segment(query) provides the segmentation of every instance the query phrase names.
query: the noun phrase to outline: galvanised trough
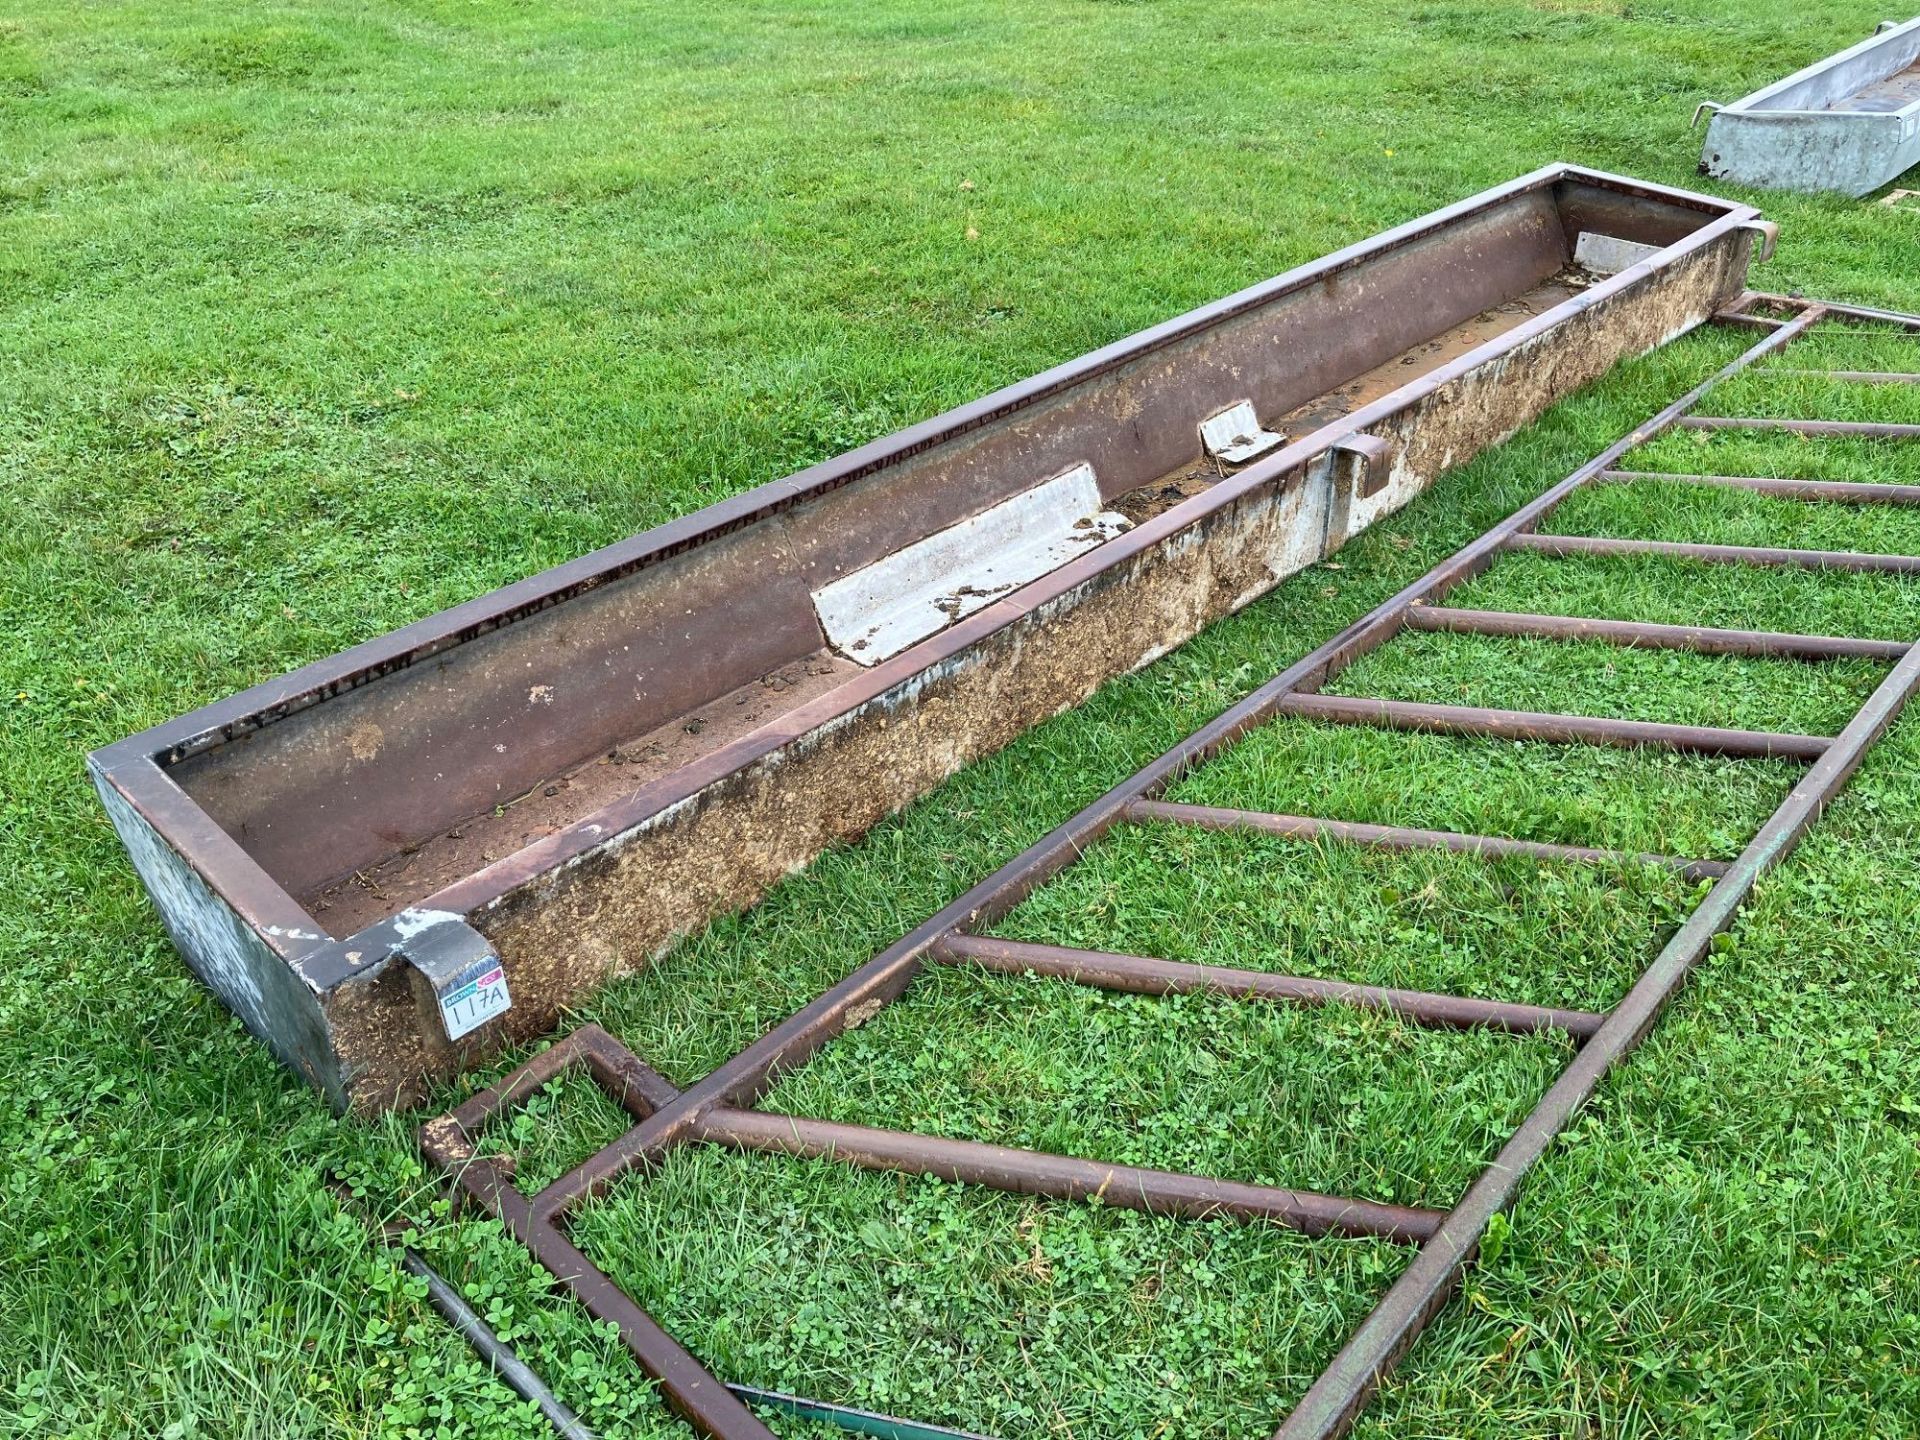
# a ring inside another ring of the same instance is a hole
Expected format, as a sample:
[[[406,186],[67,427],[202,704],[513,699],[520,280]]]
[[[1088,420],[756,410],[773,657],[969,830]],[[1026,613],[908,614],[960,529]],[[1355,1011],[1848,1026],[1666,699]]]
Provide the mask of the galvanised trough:
[[[1713,111],[1700,164],[1704,174],[1758,187],[1807,192],[1837,191],[1854,197],[1868,194],[1920,162],[1920,17],[1902,24],[1886,23],[1875,36],[1725,107],[1702,106]]]
[[[717,915],[750,905],[777,881],[1019,734],[1260,596],[1619,361],[1694,328],[1742,293],[1752,246],[1772,233],[1749,206],[1555,164],[881,440],[437,615],[98,751],[89,762],[103,801],[181,954],[263,1041],[339,1104],[368,1109],[415,1100],[423,1085],[555,1024],[559,1010]]]

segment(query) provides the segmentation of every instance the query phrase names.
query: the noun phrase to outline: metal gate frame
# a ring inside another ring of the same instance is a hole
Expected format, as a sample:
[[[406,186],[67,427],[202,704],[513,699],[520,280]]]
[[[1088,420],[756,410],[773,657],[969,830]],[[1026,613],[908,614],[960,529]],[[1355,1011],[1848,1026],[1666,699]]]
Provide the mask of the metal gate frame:
[[[1388,1372],[1445,1304],[1493,1220],[1607,1073],[1638,1045],[1765,872],[1789,854],[1920,685],[1920,648],[1906,643],[1442,608],[1445,595],[1512,549],[1547,554],[1656,554],[1710,562],[1920,574],[1920,557],[1539,535],[1536,528],[1581,487],[1644,478],[1616,467],[1629,452],[1668,429],[1766,428],[1808,434],[1920,439],[1920,426],[1698,416],[1693,411],[1715,386],[1827,321],[1883,323],[1920,333],[1920,317],[1749,291],[1715,320],[1767,332],[1738,358],[1441,564],[1196,731],[687,1089],[679,1090],[598,1026],[586,1025],[420,1131],[423,1152],[518,1239],[595,1318],[611,1322],[667,1401],[701,1433],[719,1440],[769,1440],[771,1430],[570,1242],[567,1217],[621,1177],[654,1167],[672,1146],[693,1142],[849,1163],[1066,1200],[1086,1199],[1176,1217],[1274,1221],[1311,1234],[1386,1236],[1420,1250],[1281,1425],[1274,1440],[1328,1440],[1345,1432]],[[756,1099],[836,1036],[898,998],[927,964],[973,964],[1013,976],[1040,975],[1145,995],[1199,992],[1301,1004],[1335,1003],[1383,1009],[1419,1025],[1564,1032],[1579,1046],[1573,1060],[1451,1210],[1408,1207],[760,1111]],[[1188,825],[1384,847],[1604,862],[1646,859],[1714,884],[1616,1006],[1605,1013],[1554,1009],[987,938],[980,935],[1117,825]],[[1809,769],[1731,864],[1163,802],[1168,788],[1277,716],[1439,733],[1803,760]],[[1888,675],[1834,738],[1321,695],[1331,677],[1404,629],[1600,641],[1618,645],[1816,661],[1855,656],[1893,662]],[[628,1132],[534,1195],[516,1189],[509,1164],[476,1153],[485,1126],[578,1066],[635,1119]],[[1824,502],[1920,505],[1920,487],[1730,476],[1661,477]]]

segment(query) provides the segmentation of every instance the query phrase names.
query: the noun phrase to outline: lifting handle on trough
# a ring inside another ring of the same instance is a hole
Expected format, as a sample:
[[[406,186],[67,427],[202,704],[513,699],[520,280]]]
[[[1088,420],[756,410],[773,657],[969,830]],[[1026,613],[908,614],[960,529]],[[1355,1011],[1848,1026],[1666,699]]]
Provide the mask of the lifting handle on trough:
[[[1702,115],[1708,113],[1717,114],[1726,107],[1721,102],[1702,101],[1696,108],[1690,121],[1689,128],[1690,133],[1697,130]]]
[[[1384,489],[1390,476],[1391,444],[1378,436],[1358,431],[1335,441],[1331,448],[1354,473],[1356,493],[1362,498],[1370,498]]]
[[[410,967],[416,1004],[436,1018],[423,1022],[421,1032],[449,1046],[509,1010],[511,1003],[504,966],[490,941],[459,915],[444,911],[409,908],[365,932],[363,936],[386,950],[388,958],[402,960]]]
[[[1737,228],[1754,234],[1758,242],[1758,252],[1750,256],[1750,263],[1763,264],[1773,257],[1778,242],[1779,227],[1777,223],[1761,219],[1742,221]]]

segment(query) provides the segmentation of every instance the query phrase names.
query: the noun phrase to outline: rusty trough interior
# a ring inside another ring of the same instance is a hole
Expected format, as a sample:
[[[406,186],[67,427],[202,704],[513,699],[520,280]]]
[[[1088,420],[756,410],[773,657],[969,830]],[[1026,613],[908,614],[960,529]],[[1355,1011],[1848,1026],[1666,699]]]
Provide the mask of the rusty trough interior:
[[[1750,206],[1555,164],[839,457],[131,737],[90,757],[97,789],[182,954],[259,1036],[343,1107],[404,1104],[509,1042],[550,1031],[570,1004],[928,791],[955,771],[1254,600],[1614,364],[1701,324],[1744,292],[1749,261],[1771,249],[1772,229]]]
[[[1100,504],[1135,524],[1202,493],[1233,467],[1203,448],[1200,423],[1237,402],[1249,402],[1269,432],[1292,439],[1337,421],[1579,294],[1596,278],[1574,262],[1578,236],[1591,231],[1650,246],[1669,243],[1702,218],[1571,185],[1520,195],[1437,242],[1384,254],[1364,272],[1283,293],[1115,368],[1092,368],[1034,405],[885,460],[811,493],[802,485],[741,525],[264,727],[183,757],[170,768],[177,783],[329,932],[341,936],[421,899],[665,774],[686,766],[834,691],[863,669],[857,649],[832,645],[817,612],[821,587],[1083,464],[1092,467]]]
[[[1725,368],[1138,772],[693,1085],[679,1090],[601,1028],[585,1026],[421,1131],[423,1149],[468,1199],[502,1222],[594,1317],[613,1323],[665,1399],[704,1436],[764,1440],[772,1433],[750,1408],[659,1327],[567,1238],[568,1218],[616,1182],[640,1183],[670,1147],[693,1143],[846,1163],[1066,1200],[1088,1199],[1184,1218],[1284,1224],[1311,1234],[1385,1236],[1419,1250],[1277,1431],[1276,1440],[1324,1440],[1345,1433],[1391,1367],[1444,1305],[1494,1217],[1512,1204],[1527,1174],[1608,1072],[1637,1045],[1765,873],[1791,851],[1920,685],[1920,648],[1908,643],[1457,609],[1443,604],[1449,592],[1517,549],[1556,556],[1574,548],[1537,528],[1581,487],[1636,482],[1623,463],[1634,449],[1669,429],[1764,425],[1805,434],[1920,439],[1920,427],[1736,420],[1699,412],[1717,384],[1823,325],[1892,324],[1920,334],[1920,318],[1750,293],[1717,318],[1762,333]],[[1277,1003],[1381,1007],[1416,1025],[1567,1034],[1577,1047],[1569,1064],[1453,1209],[1421,1209],[760,1111],[755,1101],[839,1034],[900,997],[928,965],[974,965],[1010,978],[1040,975],[1108,989],[1160,995],[1199,991]],[[1611,865],[1647,861],[1711,882],[1689,916],[1610,1011],[1559,1010],[988,938],[981,933],[1070,865],[1111,828],[1141,824],[1206,827],[1344,844],[1535,856]],[[1646,746],[1735,757],[1791,758],[1807,765],[1801,779],[1732,863],[1613,852],[1164,802],[1168,788],[1268,721],[1292,714],[1335,723],[1587,745]],[[1407,630],[1574,640],[1818,663],[1849,656],[1886,662],[1885,677],[1838,735],[1827,737],[1327,696],[1321,688],[1355,660]],[[631,1129],[535,1194],[518,1190],[508,1162],[479,1152],[486,1129],[569,1069],[584,1068],[633,1118]],[[1920,572],[1920,557],[1670,543],[1660,553],[1729,564]],[[1753,488],[1817,504],[1920,505],[1920,487],[1792,481],[1766,477],[1667,475],[1664,480]],[[1648,542],[1581,539],[1582,552],[1640,553]]]

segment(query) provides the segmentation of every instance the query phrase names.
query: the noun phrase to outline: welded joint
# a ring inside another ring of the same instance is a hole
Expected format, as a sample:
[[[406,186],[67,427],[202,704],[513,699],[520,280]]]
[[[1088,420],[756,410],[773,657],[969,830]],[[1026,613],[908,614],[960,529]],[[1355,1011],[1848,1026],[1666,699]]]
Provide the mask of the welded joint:
[[[492,1085],[476,1093],[455,1110],[423,1124],[419,1140],[426,1155],[443,1169],[457,1170],[474,1161],[476,1137],[494,1118],[520,1109],[551,1084],[570,1072],[583,1069],[606,1095],[640,1123],[680,1097],[680,1090],[601,1027],[590,1023],[581,1026]]]

